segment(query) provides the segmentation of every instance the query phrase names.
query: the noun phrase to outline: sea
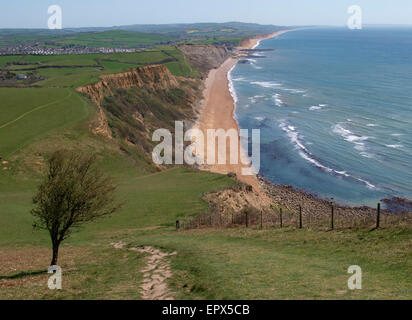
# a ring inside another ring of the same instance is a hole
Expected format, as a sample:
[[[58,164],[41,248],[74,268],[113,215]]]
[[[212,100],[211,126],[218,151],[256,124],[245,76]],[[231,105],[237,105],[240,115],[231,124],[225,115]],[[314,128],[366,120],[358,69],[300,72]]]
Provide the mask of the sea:
[[[288,185],[325,199],[348,205],[364,205],[373,206],[382,199],[396,197],[412,199],[412,27],[365,27],[361,30],[333,27],[303,29],[287,32],[275,38],[261,41],[256,49],[261,51],[253,52],[230,71],[229,77],[236,103],[235,115],[241,129],[261,129],[261,159],[260,174],[274,184]]]

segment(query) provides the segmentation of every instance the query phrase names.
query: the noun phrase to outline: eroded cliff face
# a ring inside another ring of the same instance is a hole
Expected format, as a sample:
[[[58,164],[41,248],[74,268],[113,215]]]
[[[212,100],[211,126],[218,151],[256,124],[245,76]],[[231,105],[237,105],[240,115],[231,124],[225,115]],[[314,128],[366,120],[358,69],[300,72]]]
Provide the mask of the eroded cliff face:
[[[128,72],[100,76],[102,80],[94,84],[79,87],[75,90],[87,94],[95,104],[99,105],[104,96],[112,95],[112,89],[125,89],[133,87],[145,87],[153,90],[160,89],[168,89],[179,85],[178,81],[164,65],[150,65],[133,69]]]
[[[100,82],[76,88],[76,90],[88,96],[98,108],[98,117],[91,125],[91,130],[95,133],[112,139],[127,155],[137,159],[145,159],[148,165],[158,169],[151,160],[151,154],[156,143],[152,141],[152,134],[156,129],[165,128],[174,133],[175,121],[184,121],[188,127],[193,123],[196,117],[196,102],[201,99],[201,79],[189,79],[175,76],[163,65],[150,65],[133,69],[127,72],[101,76]]]
[[[100,134],[110,138],[112,137],[111,131],[108,126],[107,120],[104,112],[101,106],[102,101],[105,97],[114,95],[117,89],[126,89],[134,87],[143,88],[153,91],[160,90],[167,90],[179,86],[179,82],[177,78],[171,74],[169,70],[163,65],[150,65],[132,69],[128,72],[100,76],[102,80],[96,83],[79,87],[75,89],[87,95],[98,108],[99,114],[97,121],[92,127],[92,131],[96,134]]]
[[[182,45],[178,47],[184,54],[188,58],[192,65],[196,66],[198,68],[203,72],[206,73],[211,69],[219,67],[225,60],[229,58],[232,54],[226,47],[220,47],[209,45]]]
[[[98,107],[98,118],[91,123],[91,131],[96,134],[102,135],[114,140],[124,152],[133,157],[143,158],[152,166],[151,154],[155,143],[151,139],[154,131],[160,128],[164,128],[174,132],[175,121],[184,121],[187,129],[193,125],[197,116],[197,106],[202,97],[202,81],[198,79],[191,79],[174,76],[165,65],[150,65],[132,69],[127,72],[100,76],[101,80],[96,83],[79,87],[75,90],[88,96],[93,103]],[[210,69],[219,67],[232,54],[224,47],[218,47],[206,45],[183,45],[180,49],[193,66],[206,74]]]

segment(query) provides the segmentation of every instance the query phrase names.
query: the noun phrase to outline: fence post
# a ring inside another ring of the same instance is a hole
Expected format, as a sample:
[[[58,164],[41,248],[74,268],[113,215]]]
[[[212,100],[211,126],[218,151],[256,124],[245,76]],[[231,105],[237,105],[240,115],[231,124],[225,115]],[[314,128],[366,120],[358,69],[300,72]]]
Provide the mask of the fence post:
[[[331,229],[334,230],[334,207],[332,204],[331,209]]]
[[[279,212],[280,216],[280,228],[284,227],[283,226],[282,215],[282,209],[281,207]]]
[[[176,231],[178,231],[180,227],[180,221],[178,220],[176,220]]]
[[[247,211],[245,212],[246,218],[246,228],[248,228],[248,212]]]
[[[299,229],[302,229],[303,228],[302,223],[302,206],[299,206]]]
[[[210,215],[210,220],[209,218],[211,228],[212,226],[212,215]]]
[[[380,226],[380,217],[381,205],[379,202],[377,205],[377,217],[376,224],[376,228],[377,230]]]

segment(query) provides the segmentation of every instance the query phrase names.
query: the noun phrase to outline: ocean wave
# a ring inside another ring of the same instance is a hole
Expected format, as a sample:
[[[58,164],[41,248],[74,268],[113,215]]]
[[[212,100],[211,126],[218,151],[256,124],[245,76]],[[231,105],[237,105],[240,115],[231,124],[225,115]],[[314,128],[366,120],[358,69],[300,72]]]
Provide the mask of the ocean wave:
[[[319,106],[311,106],[309,109],[311,111],[320,110],[323,108]]]
[[[245,58],[244,60],[249,62],[249,64],[254,68],[259,70],[264,68],[261,68],[263,67],[257,65],[257,60],[255,59],[249,58]]]
[[[317,167],[327,172],[335,175],[353,179],[364,184],[371,189],[376,189],[376,186],[364,179],[353,176],[349,174],[345,171],[341,171],[333,169],[324,165],[318,160],[314,156],[303,143],[300,138],[299,133],[294,126],[287,123],[286,121],[282,120],[279,126],[287,135],[291,141],[299,151],[299,155],[304,159],[311,163]]]
[[[320,110],[327,106],[327,104],[319,104],[316,106],[314,105],[309,108],[310,111],[313,111]]]
[[[253,104],[255,104],[257,101],[255,97],[248,97],[248,100]]]
[[[258,99],[261,99],[265,97],[261,95],[256,95],[252,97],[248,97],[248,100],[253,104],[255,104],[256,103]]]
[[[296,94],[302,93],[306,93],[307,91],[308,90],[299,89],[283,88],[282,89],[282,90]]]
[[[359,154],[363,157],[372,159],[373,158],[375,157],[371,154],[366,152],[362,152]]]
[[[274,95],[273,96],[275,103],[276,106],[280,107],[284,105],[283,101],[281,99],[280,93],[279,95],[278,93]]]
[[[292,125],[287,124],[285,121],[281,121],[281,122],[279,126],[287,135],[295,146],[302,151],[303,151],[308,155],[306,156],[312,155],[305,145],[300,141],[299,134],[294,126]]]
[[[253,118],[260,122],[264,121],[265,119],[266,121],[266,117],[256,116],[258,117],[255,117]]]
[[[366,141],[370,138],[367,136],[362,136],[358,135],[347,129],[341,124],[338,124],[333,127],[333,132],[337,134],[338,134],[344,138],[344,140],[354,144],[355,145],[354,147],[356,150],[364,152],[366,150],[366,146],[364,141]],[[365,156],[365,153],[361,155]]]
[[[397,149],[397,148],[401,148],[404,146],[400,144],[387,144],[386,147]]]
[[[232,97],[235,103],[235,105],[238,101],[238,97],[234,87],[232,76],[231,74],[234,69],[236,65],[229,70],[229,71],[227,75],[229,84],[229,90]]]
[[[243,77],[240,77],[236,78],[232,78],[232,81],[237,82],[245,82],[249,81],[247,80]]]
[[[303,94],[307,92],[307,90],[301,89],[287,88],[281,87],[284,85],[283,84],[278,82],[272,81],[253,81],[249,83],[251,84],[260,86],[264,88],[274,88],[294,94]],[[327,105],[322,105],[325,106]]]
[[[260,45],[261,41],[260,39],[258,42],[257,40],[257,43],[251,48],[254,49],[255,49]]]
[[[274,82],[266,81],[254,81],[249,83],[260,86],[264,88],[277,88],[282,85],[282,84]]]

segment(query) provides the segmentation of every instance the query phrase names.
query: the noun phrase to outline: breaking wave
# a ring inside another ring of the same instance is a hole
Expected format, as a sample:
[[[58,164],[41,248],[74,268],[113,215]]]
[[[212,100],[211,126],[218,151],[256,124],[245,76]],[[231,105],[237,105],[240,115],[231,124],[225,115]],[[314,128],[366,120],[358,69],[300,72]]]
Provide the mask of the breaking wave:
[[[365,157],[372,158],[371,154],[365,152],[366,150],[366,146],[365,141],[366,141],[370,138],[367,136],[361,136],[354,133],[348,129],[347,129],[342,125],[344,124],[336,124],[333,128],[333,132],[343,137],[345,141],[347,141],[353,144],[354,144],[354,149],[361,151],[361,155]]]
[[[281,121],[279,127],[286,133],[290,140],[295,146],[298,151],[300,156],[317,167],[329,173],[348,178],[351,178],[365,184],[368,188],[372,189],[376,189],[376,186],[364,179],[355,177],[349,174],[345,171],[339,171],[331,168],[324,165],[318,160],[315,157],[301,141],[299,133],[294,126],[287,124],[286,121]]]
[[[229,85],[229,89],[230,93],[232,96],[235,103],[235,105],[238,101],[238,97],[234,87],[232,76],[232,72],[234,69],[236,65],[229,70],[227,77],[228,77]]]
[[[274,82],[266,81],[252,81],[251,84],[260,86],[264,88],[277,88],[281,86],[282,84]]]
[[[280,107],[284,105],[283,101],[281,99],[280,93],[279,95],[278,93],[274,95],[273,96],[275,103],[276,106]]]

